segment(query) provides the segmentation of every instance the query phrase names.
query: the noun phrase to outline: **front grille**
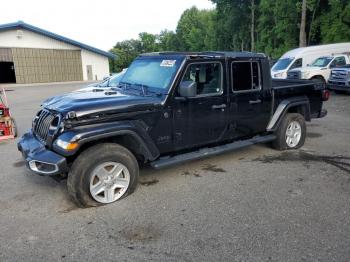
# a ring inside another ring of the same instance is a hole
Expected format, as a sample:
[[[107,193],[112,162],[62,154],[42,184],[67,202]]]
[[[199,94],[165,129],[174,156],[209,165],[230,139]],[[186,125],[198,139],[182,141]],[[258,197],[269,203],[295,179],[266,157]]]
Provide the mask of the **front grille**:
[[[348,72],[345,70],[332,70],[331,75],[331,79],[338,80],[346,80]]]
[[[292,72],[288,72],[287,77],[289,79],[301,79],[301,72],[299,71],[294,71]]]
[[[44,142],[46,142],[49,131],[49,130],[51,123],[55,117],[50,111],[44,109],[39,112],[34,121],[33,130],[34,134],[41,140]]]

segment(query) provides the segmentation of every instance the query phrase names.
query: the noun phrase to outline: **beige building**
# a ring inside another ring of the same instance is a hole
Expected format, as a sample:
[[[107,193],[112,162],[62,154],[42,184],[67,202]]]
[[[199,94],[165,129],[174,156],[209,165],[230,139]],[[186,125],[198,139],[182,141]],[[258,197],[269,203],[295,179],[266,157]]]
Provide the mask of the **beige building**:
[[[15,23],[0,25],[0,83],[30,83],[51,82],[93,80],[102,80],[105,76],[109,75],[109,63],[108,59],[116,59],[115,55],[50,32],[19,21]]]

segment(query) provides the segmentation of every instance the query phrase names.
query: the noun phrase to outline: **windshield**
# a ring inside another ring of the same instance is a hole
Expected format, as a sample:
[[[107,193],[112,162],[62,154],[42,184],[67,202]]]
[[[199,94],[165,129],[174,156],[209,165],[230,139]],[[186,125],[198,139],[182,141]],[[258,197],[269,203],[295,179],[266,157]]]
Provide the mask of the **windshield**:
[[[125,73],[120,84],[132,85],[140,87],[150,88],[159,90],[163,93],[168,90],[171,83],[174,78],[177,71],[181,63],[180,59],[172,57],[170,59],[154,57],[142,57],[137,59],[133,62]]]
[[[321,58],[317,58],[311,65],[311,66],[318,67],[325,67],[332,61],[333,57],[319,57]]]
[[[275,65],[273,66],[272,70],[274,71],[285,70],[291,63],[294,59],[295,58],[282,58],[284,59],[279,59]]]
[[[124,75],[124,71],[123,73],[119,73],[113,76],[109,79],[108,84],[107,82],[108,87],[117,87],[119,84]]]

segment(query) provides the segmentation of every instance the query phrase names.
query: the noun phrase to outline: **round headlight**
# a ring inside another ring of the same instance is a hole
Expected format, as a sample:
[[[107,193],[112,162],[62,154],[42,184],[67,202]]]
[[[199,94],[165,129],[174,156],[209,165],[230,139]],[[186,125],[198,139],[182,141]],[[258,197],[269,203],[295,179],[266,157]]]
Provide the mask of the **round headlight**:
[[[59,126],[60,128],[61,122],[61,117],[60,115],[56,115],[53,119],[50,124],[49,130],[51,131],[55,131],[58,130]]]

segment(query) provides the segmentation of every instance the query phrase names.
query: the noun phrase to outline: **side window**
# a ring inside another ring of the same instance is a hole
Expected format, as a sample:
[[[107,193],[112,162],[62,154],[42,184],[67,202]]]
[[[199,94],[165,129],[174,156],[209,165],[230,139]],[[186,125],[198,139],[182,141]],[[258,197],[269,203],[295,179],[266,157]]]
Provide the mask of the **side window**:
[[[296,68],[302,67],[302,58],[297,59],[292,65],[291,64],[290,70]]]
[[[211,63],[194,63],[189,65],[183,78],[182,81],[193,81],[197,83],[197,96],[204,95],[210,95],[221,94],[223,89],[222,84],[222,67],[221,63],[217,62]]]
[[[257,62],[233,62],[231,65],[232,78],[232,82],[233,86],[232,87],[234,92],[247,91],[252,91],[260,89],[261,85],[261,77],[259,63]]]
[[[342,57],[336,57],[332,63],[331,62],[331,66],[336,67],[338,67],[346,65],[345,57],[341,56]]]

